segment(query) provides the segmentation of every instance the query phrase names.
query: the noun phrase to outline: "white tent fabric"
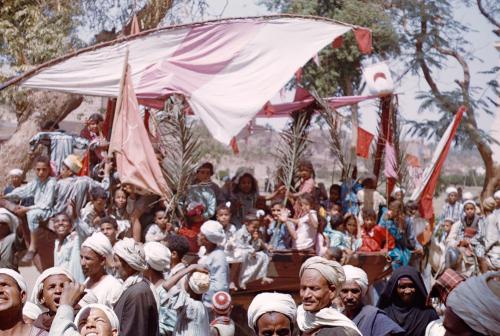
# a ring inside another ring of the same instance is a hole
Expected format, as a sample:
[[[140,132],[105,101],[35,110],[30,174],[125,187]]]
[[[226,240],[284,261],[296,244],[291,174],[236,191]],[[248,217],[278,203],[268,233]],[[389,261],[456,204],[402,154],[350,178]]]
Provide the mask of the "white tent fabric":
[[[179,93],[185,96],[195,114],[200,117],[214,137],[224,143],[228,143],[292,77],[296,70],[312,58],[323,48],[354,27],[331,21],[293,17],[262,17],[224,20],[191,25],[156,31],[111,45],[84,52],[42,70],[22,83],[24,87],[62,91],[86,95],[114,97],[118,96],[125,52],[129,49],[129,63],[133,71],[132,76],[135,91],[139,100],[163,100],[172,93]]]

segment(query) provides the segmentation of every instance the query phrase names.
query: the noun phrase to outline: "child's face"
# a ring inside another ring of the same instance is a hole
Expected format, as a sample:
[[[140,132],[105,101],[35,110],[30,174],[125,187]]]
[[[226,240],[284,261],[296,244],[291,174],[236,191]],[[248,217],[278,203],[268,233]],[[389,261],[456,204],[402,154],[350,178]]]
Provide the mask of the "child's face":
[[[332,215],[335,215],[340,213],[341,212],[341,208],[338,204],[334,204],[331,209],[331,211],[330,211]]]
[[[448,203],[452,204],[456,204],[454,203],[456,202],[458,198],[458,194],[455,192],[453,192],[448,195]]]
[[[252,237],[255,241],[256,240],[260,238],[258,230],[256,230],[252,233]]]
[[[92,200],[92,203],[96,212],[101,213],[105,211],[106,205],[106,199],[102,198],[98,198],[94,200]]]
[[[100,229],[103,234],[109,239],[111,243],[114,243],[116,240],[117,231],[115,227],[110,223],[101,223],[100,225]]]
[[[251,177],[249,176],[245,176],[241,178],[239,182],[239,189],[244,193],[250,193],[252,189],[253,182]]]
[[[247,230],[252,236],[254,232],[257,231],[258,225],[259,227],[259,221],[249,221],[251,222],[247,222],[246,225]]]
[[[127,202],[127,198],[125,192],[121,190],[119,190],[115,192],[114,202],[115,206],[119,209],[122,209],[126,207]]]
[[[475,211],[476,210],[474,205],[470,204],[466,204],[466,206],[464,208],[465,213],[466,217],[470,218],[474,217]]]
[[[375,219],[370,217],[366,217],[365,219],[364,217],[364,226],[367,231],[370,231],[375,225]]]
[[[303,168],[301,168],[298,173],[300,177],[304,180],[308,180],[307,179],[311,178],[311,171],[307,169]]]
[[[444,231],[447,233],[449,233],[451,229],[453,223],[450,221],[445,221],[444,224]]]
[[[163,230],[165,230],[167,225],[168,220],[165,211],[158,211],[155,213],[155,217],[154,222]]]
[[[307,212],[309,212],[311,210],[311,206],[309,202],[306,200],[303,199],[299,202],[301,202],[301,207],[302,211]]]
[[[346,225],[346,227],[347,231],[351,234],[355,234],[357,229],[357,224],[355,220],[353,219],[349,219]]]
[[[95,120],[89,120],[87,124],[89,131],[96,133],[98,133],[99,129],[99,122]]]
[[[335,202],[333,201],[338,201],[340,197],[339,193],[337,189],[332,189],[330,192],[330,201]]]
[[[211,175],[211,170],[208,168],[200,168],[197,172],[196,176],[198,181],[202,182],[206,182],[210,181]]]
[[[61,169],[60,174],[61,178],[65,178],[69,177],[73,174],[71,170],[65,165],[63,164],[61,167]]]
[[[273,219],[276,220],[278,220],[279,217],[282,209],[282,206],[278,204],[276,204],[272,206],[271,210]]]
[[[57,215],[54,219],[54,226],[55,232],[58,238],[63,238],[67,236],[71,233],[72,229],[72,225],[68,217],[65,215],[59,214],[61,215]]]
[[[35,172],[40,181],[44,181],[49,177],[51,170],[50,166],[47,163],[43,162],[37,162],[35,166]]]
[[[217,220],[225,229],[229,224],[231,219],[231,215],[229,210],[225,209],[222,209],[217,212]]]
[[[14,175],[9,177],[11,178],[10,179],[12,186],[17,187],[21,185],[22,183],[22,176]]]

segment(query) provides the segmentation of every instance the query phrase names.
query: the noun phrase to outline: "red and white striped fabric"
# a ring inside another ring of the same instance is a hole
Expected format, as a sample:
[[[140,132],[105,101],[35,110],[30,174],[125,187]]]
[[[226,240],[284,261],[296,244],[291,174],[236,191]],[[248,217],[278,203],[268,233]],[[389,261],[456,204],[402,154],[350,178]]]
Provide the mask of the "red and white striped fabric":
[[[267,17],[230,19],[170,27],[137,34],[114,44],[107,44],[90,49],[70,58],[55,62],[21,83],[26,87],[62,91],[86,95],[114,97],[118,96],[121,71],[126,50],[129,49],[129,63],[133,71],[132,79],[139,103],[162,101],[170,94],[177,93],[184,95],[195,114],[200,117],[215,138],[224,143],[228,143],[292,77],[297,70],[311,59],[323,48],[348,31],[353,30],[362,50],[371,51],[371,39],[367,37],[369,30],[325,19],[279,16]]]

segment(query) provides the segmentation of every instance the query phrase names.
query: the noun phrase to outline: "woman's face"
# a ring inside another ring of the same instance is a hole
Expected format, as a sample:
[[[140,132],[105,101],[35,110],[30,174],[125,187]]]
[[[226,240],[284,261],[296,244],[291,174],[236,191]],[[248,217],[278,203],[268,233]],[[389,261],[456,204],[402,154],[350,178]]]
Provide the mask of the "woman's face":
[[[411,305],[414,299],[416,291],[415,285],[413,281],[409,278],[405,277],[399,279],[397,285],[396,290],[399,297],[403,303],[407,305]]]
[[[239,188],[241,192],[246,193],[250,193],[252,190],[253,183],[253,179],[249,176],[243,176],[239,181]]]
[[[100,309],[96,308],[92,308],[80,318],[78,328],[80,332],[80,335],[105,336],[112,336],[117,335],[116,330],[111,328],[111,324],[108,318],[104,312]]]

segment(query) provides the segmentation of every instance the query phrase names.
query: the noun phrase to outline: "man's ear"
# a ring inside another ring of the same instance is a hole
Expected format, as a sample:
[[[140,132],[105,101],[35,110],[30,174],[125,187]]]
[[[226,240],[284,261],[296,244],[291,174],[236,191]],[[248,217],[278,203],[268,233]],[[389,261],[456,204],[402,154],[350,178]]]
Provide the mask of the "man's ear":
[[[330,299],[330,301],[334,300],[336,296],[336,286],[334,284],[330,284],[329,287],[330,291],[329,295]]]
[[[118,332],[117,329],[112,329],[112,336],[118,336]]]
[[[25,291],[21,291],[21,301],[23,305],[26,303],[27,299],[27,293]]]

